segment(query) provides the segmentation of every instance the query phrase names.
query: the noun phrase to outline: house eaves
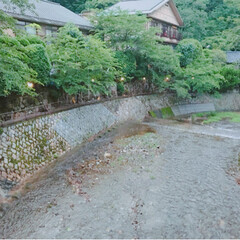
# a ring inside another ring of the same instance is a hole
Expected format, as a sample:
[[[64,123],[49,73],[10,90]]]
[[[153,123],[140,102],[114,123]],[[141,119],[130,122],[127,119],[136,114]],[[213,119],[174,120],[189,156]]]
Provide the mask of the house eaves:
[[[177,19],[180,26],[183,26],[183,21],[177,9],[175,4],[174,4],[173,0],[134,0],[132,1],[126,1],[120,2],[107,9],[107,11],[114,11],[119,10],[128,11],[129,14],[135,14],[139,12],[143,14],[149,15],[150,14],[164,6],[165,4],[169,3],[169,4],[173,11]]]
[[[65,24],[70,22],[73,23],[82,29],[86,29],[91,30],[93,27],[90,21],[76,14],[68,9],[64,7],[59,4],[45,0],[29,0],[29,3],[33,4],[36,7],[32,10],[27,9],[23,12],[17,7],[13,4],[6,5],[0,1],[0,10],[2,10],[9,15],[19,20],[23,20],[27,21],[32,22],[47,24],[59,26],[64,26]]]

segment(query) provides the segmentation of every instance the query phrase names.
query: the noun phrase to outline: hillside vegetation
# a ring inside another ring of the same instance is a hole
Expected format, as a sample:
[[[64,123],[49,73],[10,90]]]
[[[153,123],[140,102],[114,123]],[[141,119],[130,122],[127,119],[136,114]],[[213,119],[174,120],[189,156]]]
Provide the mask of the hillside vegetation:
[[[56,38],[41,39],[37,36],[31,36],[14,28],[15,22],[12,18],[0,11],[0,17],[2,21],[0,28],[0,96],[5,97],[13,93],[21,95],[29,94],[33,96],[37,94],[33,85],[52,86],[70,95],[90,92],[97,96],[101,94],[108,95],[112,86],[116,86],[120,95],[126,93],[125,83],[137,82],[157,88],[159,92],[168,91],[176,93],[179,98],[186,98],[206,93],[216,94],[240,87],[240,74],[239,65],[226,65],[226,50],[240,50],[240,5],[238,0],[217,0],[213,1],[207,0],[175,0],[185,24],[182,29],[183,39],[175,49],[162,43],[156,35],[159,29],[154,27],[146,30],[145,25],[149,21],[144,14],[130,15],[126,12],[119,11],[117,15],[113,13],[105,14],[96,14],[92,21],[95,27],[94,31],[89,36],[85,36],[77,27],[70,23],[59,29]],[[54,0],[78,13],[84,10],[90,9],[94,11],[101,11],[116,2],[115,0],[87,1],[74,1]],[[17,4],[23,10],[33,7],[28,4],[27,0],[11,0],[10,2]],[[10,28],[14,30],[16,37],[11,37],[4,33],[5,28]],[[32,24],[38,32],[40,26]],[[5,0],[0,0],[4,2],[9,3]]]

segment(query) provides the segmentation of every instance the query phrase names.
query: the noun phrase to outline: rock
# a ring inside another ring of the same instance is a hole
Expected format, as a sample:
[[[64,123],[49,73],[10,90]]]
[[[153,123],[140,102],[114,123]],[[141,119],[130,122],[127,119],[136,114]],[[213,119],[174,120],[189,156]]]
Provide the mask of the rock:
[[[0,219],[4,214],[10,207],[9,203],[3,203],[1,204],[0,205]]]
[[[6,197],[6,195],[1,187],[0,188],[0,200]]]
[[[111,154],[106,152],[104,155],[104,158],[111,158],[113,156]]]
[[[2,172],[2,176],[5,180],[7,177],[7,173],[6,172]]]
[[[11,169],[12,168],[14,167],[13,164],[13,163],[9,163],[8,165]]]
[[[237,180],[236,181],[239,186],[240,184],[240,177],[235,179]]]

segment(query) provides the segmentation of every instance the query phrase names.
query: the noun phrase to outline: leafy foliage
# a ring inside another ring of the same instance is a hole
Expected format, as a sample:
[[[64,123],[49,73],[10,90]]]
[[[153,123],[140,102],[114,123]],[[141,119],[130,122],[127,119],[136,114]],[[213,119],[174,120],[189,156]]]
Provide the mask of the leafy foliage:
[[[212,60],[204,57],[202,57],[197,59],[192,63],[185,68],[182,73],[182,77],[186,82],[189,86],[190,90],[194,93],[195,92],[199,94],[208,93],[212,93],[220,88],[220,82],[224,79],[222,75],[220,73],[220,68],[217,66],[212,64]]]
[[[187,40],[183,40],[182,43],[180,42],[178,50],[182,51],[182,55],[180,58],[182,65],[184,64],[184,68],[182,68],[180,73],[177,78],[172,87],[177,93],[179,97],[188,97],[189,93],[198,94],[209,93],[213,93],[220,89],[220,83],[225,80],[223,76],[220,73],[223,62],[223,56],[222,52],[209,50],[203,50],[198,46],[201,46],[199,42],[194,41],[195,45],[199,47],[191,48],[186,48],[181,46],[184,46],[192,45],[192,41]],[[188,57],[184,58],[185,55],[190,57],[191,61],[187,61]]]
[[[240,8],[238,0],[199,0],[195,1],[189,0],[175,0],[179,11],[181,15],[184,20],[184,24],[183,33],[184,38],[193,38],[198,40],[203,41],[203,46],[212,48],[216,48],[224,50],[239,50],[239,33],[238,31],[240,15]]]
[[[185,39],[181,41],[175,50],[171,46],[161,45],[161,39],[155,35],[160,30],[150,26],[148,18],[140,13],[131,16],[128,12],[101,12],[93,19],[96,28],[92,36],[85,36],[73,24],[68,24],[59,30],[57,37],[52,39],[46,50],[46,45],[40,38],[30,35],[23,35],[12,38],[5,35],[3,29],[14,28],[15,22],[12,18],[0,11],[0,19],[1,23],[0,30],[0,96],[5,96],[13,92],[21,94],[34,94],[33,90],[27,87],[27,82],[41,83],[46,85],[50,82],[49,75],[51,65],[48,57],[48,52],[53,67],[51,81],[57,86],[69,94],[75,94],[90,91],[96,95],[100,93],[108,94],[109,87],[116,82],[119,94],[124,94],[124,82],[119,79],[130,81],[147,81],[161,89],[173,89],[179,97],[188,97],[192,94],[213,93],[219,90],[224,91],[239,87],[239,70],[233,66],[225,66],[226,56],[221,50],[240,50],[240,4],[238,0],[175,0],[178,8],[183,18],[185,25],[182,31]],[[119,1],[117,0],[52,0],[78,13],[84,10],[93,9],[104,9]],[[0,0],[6,4],[13,3],[23,11],[33,6],[26,0]]]
[[[122,96],[125,90],[124,84],[122,82],[118,82],[117,85],[117,91],[120,96]]]
[[[76,94],[80,92],[86,92],[89,90],[95,94],[102,93],[108,94],[108,88],[114,83],[114,79],[118,76],[119,72],[117,69],[118,65],[111,50],[106,48],[102,41],[92,36],[84,36],[74,24],[67,24],[65,27],[61,28],[56,38],[52,40],[52,44],[48,47],[50,55],[55,71],[53,82],[54,80],[58,87],[62,87],[68,94]]]
[[[240,69],[230,65],[231,66],[226,66],[221,69],[221,75],[223,75],[225,79],[225,81],[222,81],[220,85],[222,93],[223,92],[229,90],[231,90],[235,88],[239,88],[240,86]]]
[[[86,9],[85,4],[86,0],[52,0],[50,1],[58,3],[74,12],[79,13]]]
[[[116,56],[119,61],[125,76],[128,80],[135,79],[146,79],[150,82],[154,82],[157,86],[162,86],[165,75],[173,75],[178,71],[179,65],[178,58],[171,47],[161,45],[161,39],[156,36],[156,32],[160,29],[149,27],[147,28],[149,21],[146,16],[140,14],[135,15],[131,15],[124,11],[119,11],[119,12],[100,14],[96,20],[96,35],[106,42],[107,46],[115,50],[116,52]]]
[[[207,0],[199,0],[195,1],[189,0],[175,0],[176,5],[184,21],[183,36],[185,38],[193,38],[198,40],[202,40],[206,35],[207,33],[206,29],[207,19],[208,13],[207,15],[206,8]]]
[[[156,31],[152,28],[146,29],[146,25],[148,24],[149,20],[143,15],[131,15],[125,11],[120,11],[116,12],[110,12],[99,14],[94,21],[96,29],[95,31],[97,36],[106,41],[107,45],[112,48],[123,51],[128,50],[128,49],[137,51],[141,50],[143,51],[146,49],[140,49],[140,47],[149,45],[156,42],[156,37],[155,35]]]
[[[116,51],[115,54],[115,58],[116,58],[125,77],[127,77],[127,81],[129,78],[130,80],[134,78],[136,70],[137,65],[135,56],[133,55],[131,51],[124,51],[126,52],[120,51]]]
[[[181,53],[180,62],[182,67],[185,67],[190,64],[197,58],[202,55],[202,48],[201,43],[194,39],[184,39],[178,44],[177,49],[178,52]]]
[[[22,95],[27,94],[34,95],[34,91],[27,86],[27,82],[33,82],[37,83],[37,73],[32,69],[28,65],[30,60],[27,55],[27,50],[16,38],[12,38],[3,34],[0,38],[0,46],[1,44],[0,53],[0,96],[8,96],[11,92],[15,92]]]
[[[40,83],[45,84],[49,83],[49,79],[51,67],[50,61],[46,50],[46,45],[44,41],[39,37],[34,35],[29,35],[23,34],[25,35],[18,35],[16,38],[25,48],[29,61],[28,62],[28,66],[37,72],[37,79]]]
[[[106,8],[111,6],[116,3],[120,1],[118,0],[87,0],[85,3],[85,8],[88,9],[106,9]]]
[[[203,52],[205,56],[206,57],[212,59],[212,64],[220,65],[221,66],[225,66],[227,61],[227,57],[225,52],[218,49],[214,49],[210,50],[208,49],[204,49]]]
[[[7,8],[12,8],[11,4],[13,4],[14,7],[18,7],[23,13],[26,9],[33,10],[34,10],[34,5],[29,3],[29,1],[27,0],[0,0],[0,2],[4,3]],[[10,16],[5,13],[1,10],[0,11],[0,34],[3,34],[3,32],[5,29],[9,29],[9,28],[14,30],[15,29],[15,25],[16,21]]]
[[[34,9],[34,4],[29,3],[29,0],[0,0],[0,1],[5,4],[10,8],[11,7],[10,5],[12,4],[16,6],[23,12],[28,9]]]
[[[37,80],[42,83],[46,85],[49,81],[50,72],[51,68],[50,62],[47,54],[45,46],[44,46],[41,44],[31,44],[27,46],[26,47],[26,53],[29,59],[28,66],[33,69],[37,72]]]
[[[0,23],[1,21],[0,28],[0,34],[3,34],[4,30],[9,28],[14,29],[15,27],[15,23],[16,21],[11,17],[6,14],[1,10],[0,11]]]
[[[120,0],[50,0],[57,3],[58,3],[74,12],[79,13],[80,13],[85,10],[96,9],[104,9],[111,6],[112,5],[119,1]]]

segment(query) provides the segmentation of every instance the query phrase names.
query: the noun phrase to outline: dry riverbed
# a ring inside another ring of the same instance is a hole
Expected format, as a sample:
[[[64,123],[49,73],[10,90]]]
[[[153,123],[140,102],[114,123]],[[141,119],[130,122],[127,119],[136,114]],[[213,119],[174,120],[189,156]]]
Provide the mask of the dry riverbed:
[[[240,182],[239,167],[240,137],[240,124],[220,123],[210,126],[198,126],[185,123],[178,123],[174,121],[155,120],[142,123],[129,122],[111,130],[96,139],[77,148],[64,156],[27,183],[22,190],[15,193],[15,198],[0,221],[0,238],[6,238],[240,238]]]

